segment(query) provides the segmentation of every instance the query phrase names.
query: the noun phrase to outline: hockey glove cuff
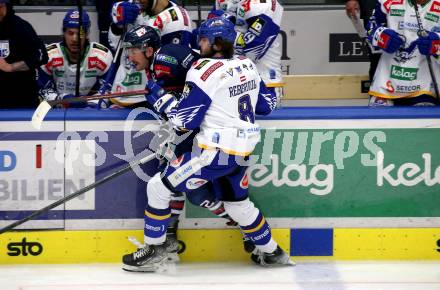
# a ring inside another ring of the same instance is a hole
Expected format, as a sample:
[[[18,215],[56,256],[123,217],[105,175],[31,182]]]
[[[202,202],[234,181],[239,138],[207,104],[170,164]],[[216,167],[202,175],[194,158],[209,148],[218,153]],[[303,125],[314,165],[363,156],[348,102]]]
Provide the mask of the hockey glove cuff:
[[[405,44],[405,40],[404,36],[399,34],[395,31],[384,27],[380,27],[375,31],[374,35],[373,40],[372,42],[373,46],[378,47],[386,52],[391,54],[394,53]]]
[[[112,19],[113,23],[119,26],[122,26],[128,24],[134,23],[140,12],[138,5],[130,2],[117,2],[113,5],[112,10]]]

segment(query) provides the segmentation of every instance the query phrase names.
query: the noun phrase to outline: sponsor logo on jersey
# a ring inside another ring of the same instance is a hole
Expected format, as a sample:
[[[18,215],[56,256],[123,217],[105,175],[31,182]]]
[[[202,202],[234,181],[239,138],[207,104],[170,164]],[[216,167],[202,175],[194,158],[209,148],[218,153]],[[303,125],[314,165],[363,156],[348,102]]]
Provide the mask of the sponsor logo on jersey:
[[[54,68],[63,66],[64,64],[64,60],[61,56],[60,58],[53,58],[48,65]]]
[[[99,73],[95,70],[86,70],[85,75],[86,78],[96,77],[98,74]]]
[[[399,5],[403,4],[403,0],[388,0],[384,2],[384,5],[383,3],[385,9],[388,14],[390,10],[392,5],[397,5],[395,4]]]
[[[276,7],[277,0],[276,2],[276,0],[272,0],[271,10],[274,11],[275,11]]]
[[[64,77],[65,71],[63,70],[55,70],[54,73],[55,76],[58,77]]]
[[[246,173],[242,178],[240,182],[240,187],[243,189],[247,189],[249,187],[249,183],[248,174]]]
[[[440,2],[436,1],[434,1],[431,6],[429,11],[434,12],[440,13]]]
[[[430,21],[438,23],[436,22],[438,22],[440,17],[439,16],[428,12],[425,16],[425,20],[426,19]]]
[[[8,40],[0,40],[0,58],[4,58],[8,57],[10,53],[10,49],[9,42]]]
[[[246,77],[243,75],[244,76],[240,76],[240,81],[242,82],[246,81]]]
[[[175,9],[170,9],[169,12],[171,16],[172,21],[177,21],[178,19],[177,13]]]
[[[156,78],[160,78],[164,76],[171,76],[171,68],[167,66],[158,64],[155,64],[153,68]]]
[[[201,79],[204,81],[206,81],[211,74],[216,70],[224,65],[221,61],[215,63],[210,67],[202,74]]]
[[[158,28],[160,30],[164,29],[163,28],[163,22],[160,16],[157,16],[153,24],[153,26]]]
[[[391,81],[387,81],[385,86],[385,90],[386,90],[391,93],[394,93],[395,91],[394,87],[393,86]]]
[[[254,21],[254,22],[250,27],[249,29],[257,35],[260,36],[261,33],[263,29],[265,24],[265,20],[259,18]]]
[[[391,9],[390,12],[390,16],[404,16],[405,10],[401,9]]]
[[[195,189],[199,188],[208,182],[207,180],[198,178],[189,178],[186,183],[186,187],[189,189]]]
[[[102,71],[103,71],[107,68],[107,64],[103,61],[101,60],[97,57],[92,57],[88,58],[88,69],[91,69],[96,68]]]
[[[401,30],[418,31],[419,29],[418,23],[414,22],[411,22],[399,21],[398,25],[398,29]]]
[[[142,76],[140,72],[135,72],[131,74],[127,74],[125,78],[122,83],[122,85],[126,86],[139,85],[142,83]]]
[[[391,71],[390,76],[391,78],[401,80],[408,81],[412,81],[417,79],[418,68],[407,68],[394,65],[391,66]]]
[[[421,90],[421,86],[419,85],[412,85],[406,86],[402,85],[398,85],[397,84],[395,93],[409,93],[416,92]]]
[[[240,95],[246,92],[257,88],[256,82],[254,79],[245,83],[229,87],[230,97],[234,97],[235,96]]]
[[[193,63],[192,62],[194,59],[194,55],[190,53],[190,55],[189,53],[182,62],[182,66],[185,68],[188,68],[189,65]]]
[[[163,54],[159,54],[156,56],[156,60],[161,61],[172,64],[177,65],[178,63],[177,59],[175,57],[168,55]]]
[[[244,12],[246,12],[250,11],[250,0],[247,0],[243,2],[242,6],[244,10]]]
[[[199,70],[205,66],[209,61],[210,60],[204,60],[199,63],[198,64],[196,61],[195,66],[196,64],[195,69]]]

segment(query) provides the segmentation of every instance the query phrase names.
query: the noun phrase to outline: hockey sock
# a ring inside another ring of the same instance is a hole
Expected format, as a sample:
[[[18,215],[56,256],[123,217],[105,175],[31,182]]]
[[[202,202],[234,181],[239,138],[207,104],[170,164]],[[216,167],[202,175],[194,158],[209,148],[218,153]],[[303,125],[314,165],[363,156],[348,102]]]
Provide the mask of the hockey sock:
[[[276,242],[272,238],[271,231],[269,226],[262,214],[259,212],[257,217],[255,221],[251,224],[247,226],[239,226],[247,239],[248,237],[256,246],[260,250],[267,253],[271,253],[276,250],[277,246]]]
[[[151,245],[164,243],[166,238],[166,231],[171,215],[171,208],[163,209],[158,209],[151,207],[147,204],[145,211],[145,218],[144,216],[145,223],[144,234],[144,238],[145,243]]]

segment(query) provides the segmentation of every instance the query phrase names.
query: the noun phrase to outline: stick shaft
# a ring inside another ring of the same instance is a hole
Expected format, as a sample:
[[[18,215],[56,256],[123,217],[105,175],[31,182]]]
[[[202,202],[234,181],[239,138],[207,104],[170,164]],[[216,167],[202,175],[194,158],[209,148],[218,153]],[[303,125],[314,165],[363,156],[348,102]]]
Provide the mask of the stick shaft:
[[[39,210],[35,211],[30,215],[7,226],[1,229],[0,230],[0,234],[4,233],[48,211],[76,197],[104,183],[128,171],[133,167],[147,162],[154,159],[157,154],[153,153],[139,160],[130,163],[122,168],[103,178],[69,195],[68,195],[61,199]]]

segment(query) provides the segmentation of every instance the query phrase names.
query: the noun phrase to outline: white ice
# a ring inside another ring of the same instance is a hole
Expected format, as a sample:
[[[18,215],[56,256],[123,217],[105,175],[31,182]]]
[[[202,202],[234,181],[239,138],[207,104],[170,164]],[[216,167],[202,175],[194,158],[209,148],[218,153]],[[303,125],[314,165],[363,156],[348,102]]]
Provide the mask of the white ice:
[[[255,265],[244,263],[233,264],[217,263],[182,263],[164,273],[133,273],[123,271],[118,264],[45,265],[0,265],[0,290],[52,290],[56,289],[65,290],[138,290],[142,289],[151,290],[252,290],[258,289],[271,290],[371,290],[440,290],[440,262],[384,262],[372,261],[370,262],[299,262],[295,267],[277,268],[262,268]]]

